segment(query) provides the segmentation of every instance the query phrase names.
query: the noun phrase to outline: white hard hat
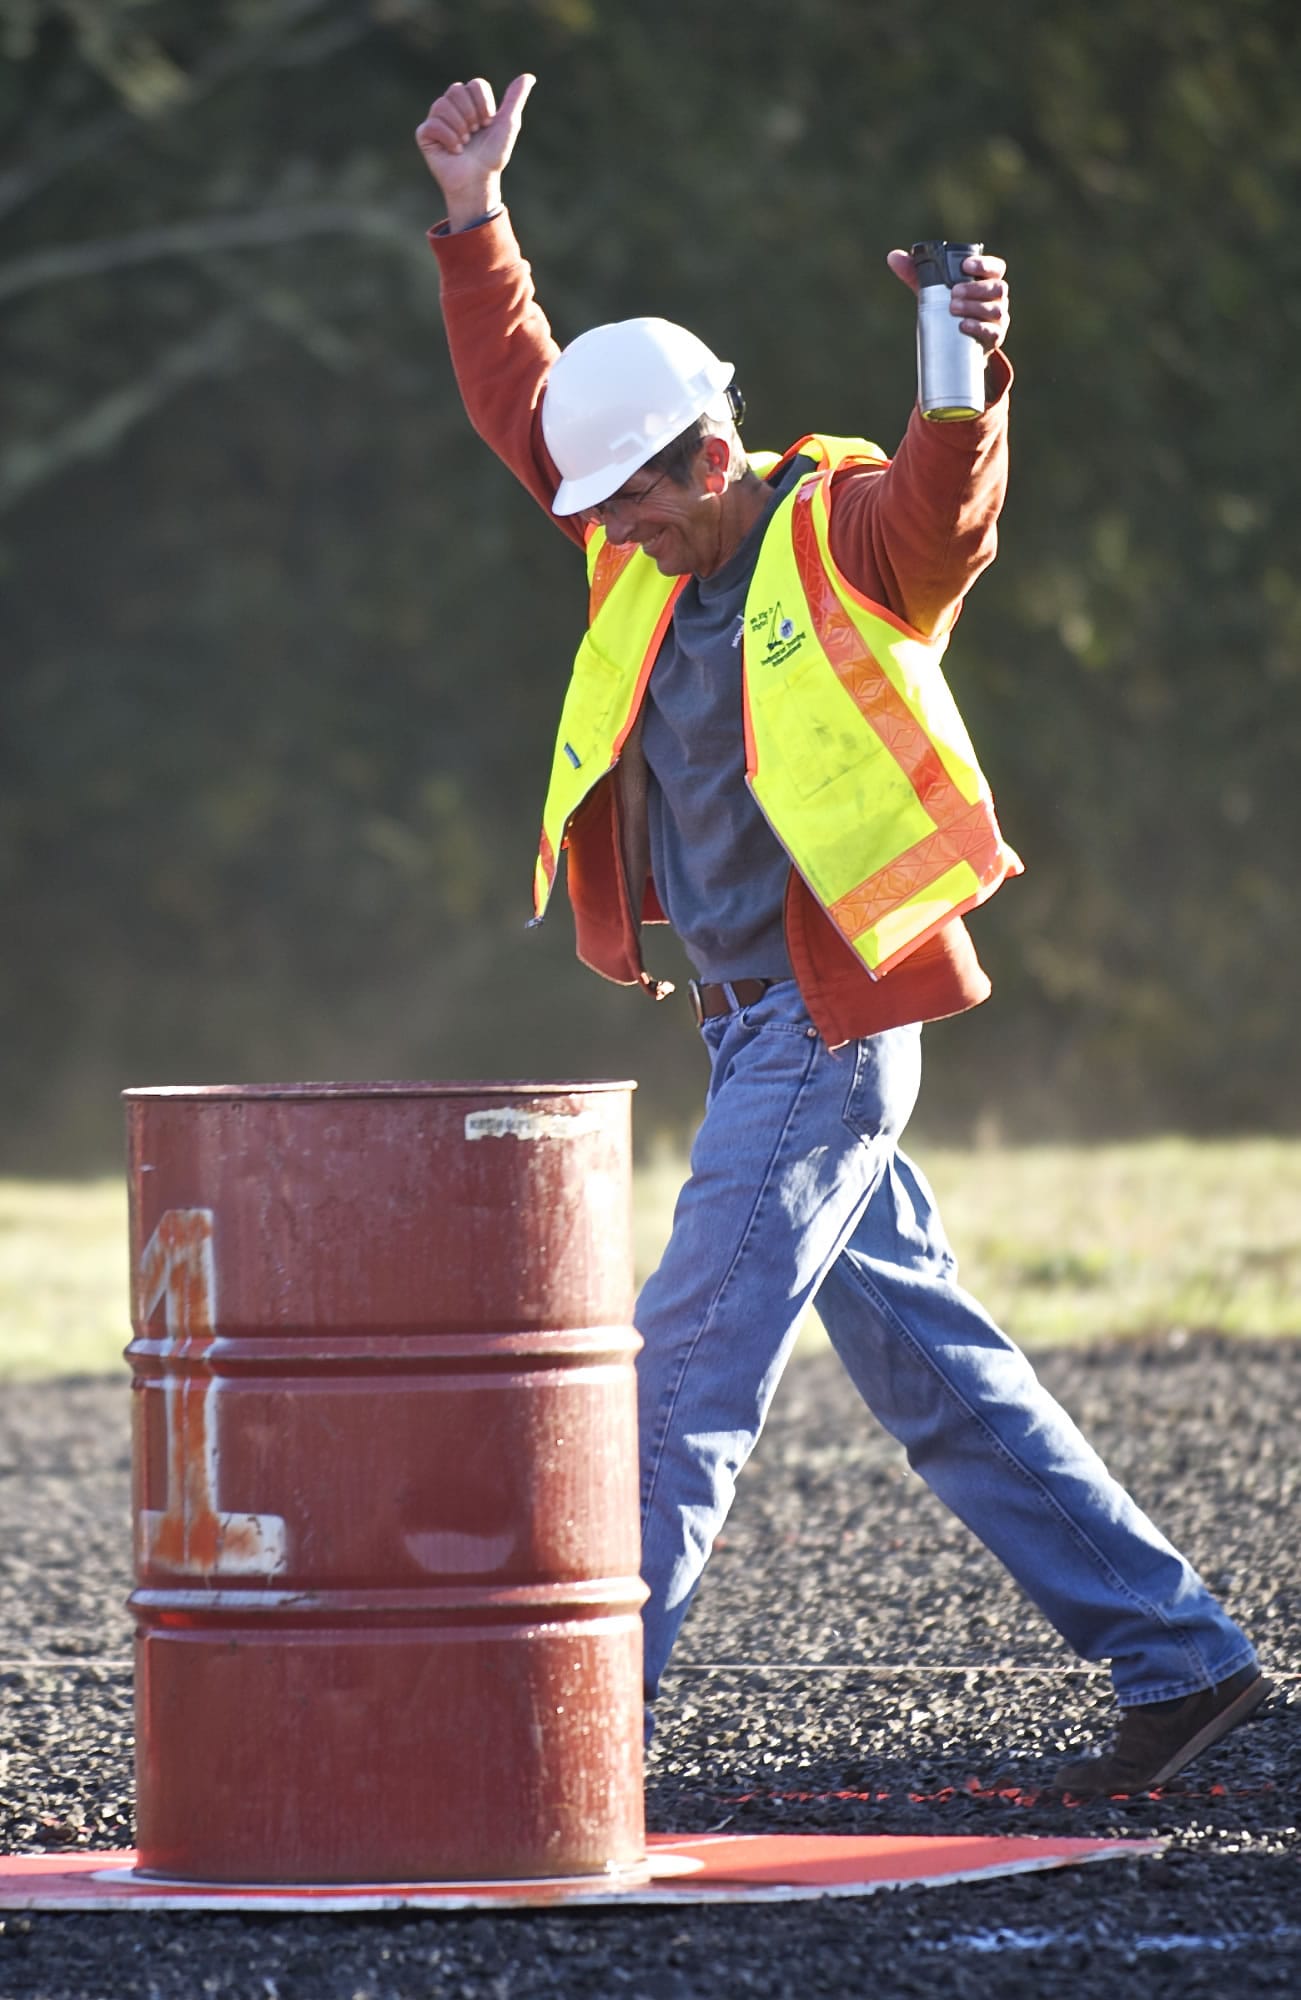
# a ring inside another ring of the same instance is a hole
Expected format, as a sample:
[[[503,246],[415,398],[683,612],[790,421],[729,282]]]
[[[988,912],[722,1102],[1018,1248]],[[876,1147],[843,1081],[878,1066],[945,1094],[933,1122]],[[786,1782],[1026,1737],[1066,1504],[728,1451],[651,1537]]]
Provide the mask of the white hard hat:
[[[556,515],[572,515],[609,498],[628,477],[708,410],[727,415],[725,391],[735,371],[687,329],[660,318],[646,317],[600,325],[579,336],[564,349],[550,373],[542,406],[542,435],[563,479],[552,504]]]

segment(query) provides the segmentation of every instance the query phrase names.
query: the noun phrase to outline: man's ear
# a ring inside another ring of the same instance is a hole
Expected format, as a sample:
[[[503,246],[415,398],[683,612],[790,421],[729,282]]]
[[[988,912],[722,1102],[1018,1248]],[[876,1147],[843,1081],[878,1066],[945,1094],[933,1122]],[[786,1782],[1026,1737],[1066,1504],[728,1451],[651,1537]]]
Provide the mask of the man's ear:
[[[719,495],[726,489],[731,459],[731,448],[728,439],[717,435],[710,435],[703,442],[701,449],[704,466],[704,482],[708,493]]]

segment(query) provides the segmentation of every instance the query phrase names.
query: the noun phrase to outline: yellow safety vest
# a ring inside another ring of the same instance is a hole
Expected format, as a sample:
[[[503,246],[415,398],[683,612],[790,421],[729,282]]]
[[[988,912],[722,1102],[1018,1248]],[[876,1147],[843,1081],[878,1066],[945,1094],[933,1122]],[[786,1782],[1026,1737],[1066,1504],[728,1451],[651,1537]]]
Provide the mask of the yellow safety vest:
[[[1001,837],[988,785],[939,665],[949,635],[927,638],[855,590],[840,572],[829,550],[831,475],[849,462],[880,462],[884,454],[865,440],[810,436],[792,449],[818,466],[778,504],[762,540],[745,603],[742,675],[747,784],[795,868],[872,976],[884,975],[945,923],[987,899],[1022,863]],[[635,545],[611,546],[599,527],[588,536],[589,627],[577,655],[559,726],[534,882],[535,917],[545,912],[569,821],[588,792],[615,764],[634,721],[685,578],[665,577]],[[780,462],[768,453],[750,461],[760,471]]]

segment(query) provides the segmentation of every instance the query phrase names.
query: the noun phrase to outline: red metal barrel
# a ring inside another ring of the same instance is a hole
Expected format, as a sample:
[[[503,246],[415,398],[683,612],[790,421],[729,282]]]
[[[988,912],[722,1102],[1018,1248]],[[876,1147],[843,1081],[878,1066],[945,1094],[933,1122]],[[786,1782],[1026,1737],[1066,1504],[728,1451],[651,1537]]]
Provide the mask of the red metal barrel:
[[[263,1883],[572,1877],[638,1868],[643,1859],[640,1601],[630,1237],[630,1083],[456,1084],[157,1089],[127,1092],[131,1192],[138,1852],[142,1870],[193,1879]]]

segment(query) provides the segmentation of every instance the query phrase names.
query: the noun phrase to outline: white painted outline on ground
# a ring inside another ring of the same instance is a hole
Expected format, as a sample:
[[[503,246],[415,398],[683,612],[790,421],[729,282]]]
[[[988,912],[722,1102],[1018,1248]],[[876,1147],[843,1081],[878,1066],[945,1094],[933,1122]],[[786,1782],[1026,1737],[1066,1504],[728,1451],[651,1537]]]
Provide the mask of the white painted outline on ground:
[[[913,1938],[909,1948],[931,1955],[956,1953],[991,1954],[1010,1952],[1029,1953],[1084,1946],[1094,1955],[1111,1951],[1142,1954],[1209,1953],[1222,1954],[1240,1950],[1282,1945],[1301,1938],[1301,1928],[1281,1923],[1268,1931],[1210,1934],[1190,1932],[1118,1934],[1114,1936],[1087,1930],[1043,1927],[1021,1930],[1004,1927],[960,1933],[948,1938]]]

